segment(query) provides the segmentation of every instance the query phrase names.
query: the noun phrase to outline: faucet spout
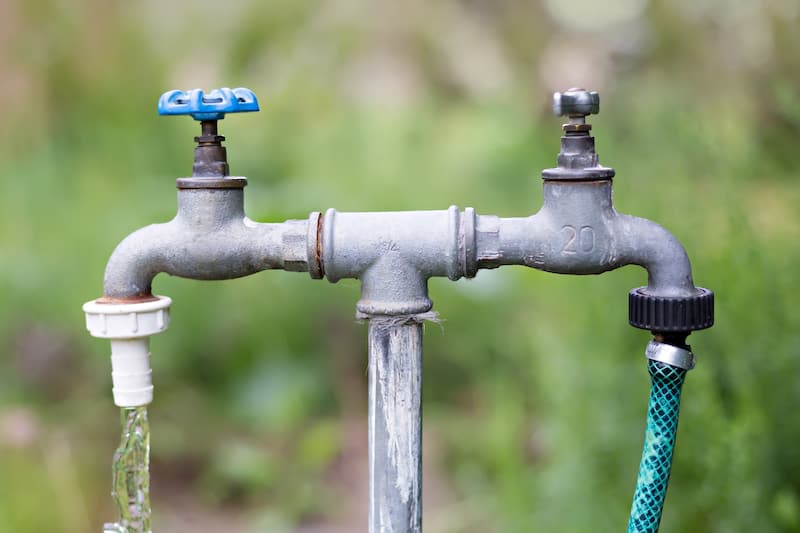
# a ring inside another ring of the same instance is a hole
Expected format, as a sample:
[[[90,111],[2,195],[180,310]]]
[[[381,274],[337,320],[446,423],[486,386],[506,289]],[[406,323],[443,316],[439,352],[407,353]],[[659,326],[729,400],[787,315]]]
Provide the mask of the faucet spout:
[[[662,226],[650,220],[627,215],[618,214],[615,223],[617,245],[620,261],[624,264],[633,264],[641,266],[648,271],[648,284],[645,291],[651,296],[668,297],[692,297],[698,295],[698,290],[694,285],[690,261],[685,249],[678,239]]]
[[[515,264],[559,274],[599,274],[630,264],[642,266],[648,273],[648,295],[664,297],[688,297],[696,295],[688,255],[678,239],[657,223],[644,219],[618,213],[612,205],[612,180],[580,181],[567,181],[547,180],[544,185],[544,205],[536,215],[525,218],[500,218],[492,216],[479,216],[477,228],[478,264],[482,269]]]
[[[178,214],[170,222],[147,226],[131,234],[118,245],[107,264],[104,282],[104,294],[106,301],[152,298],[151,284],[154,277],[160,273],[198,280],[218,280],[242,277],[267,269],[280,269],[309,272],[308,252],[309,220],[291,220],[281,223],[255,223],[244,214],[242,187],[229,188],[183,188],[178,191]],[[316,240],[316,225],[311,230]]]

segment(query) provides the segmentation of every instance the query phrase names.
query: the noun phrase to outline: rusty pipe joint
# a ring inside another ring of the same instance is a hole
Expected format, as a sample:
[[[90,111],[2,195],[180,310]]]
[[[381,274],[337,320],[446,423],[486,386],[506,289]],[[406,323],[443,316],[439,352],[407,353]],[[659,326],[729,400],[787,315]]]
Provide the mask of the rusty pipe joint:
[[[178,178],[178,210],[175,218],[166,223],[147,226],[131,234],[116,247],[107,264],[104,281],[104,299],[108,301],[142,300],[152,297],[151,281],[159,273],[200,280],[218,280],[242,277],[267,269],[279,269],[309,272],[309,249],[315,245],[318,213],[312,213],[308,220],[290,220],[280,223],[257,223],[245,216],[243,189],[247,180],[236,177],[212,178]]]
[[[427,280],[431,277],[438,276],[456,280],[463,276],[473,278],[477,270],[474,226],[476,217],[474,210],[470,208],[460,211],[454,205],[447,210],[435,211],[379,212],[349,213],[329,209],[322,220],[319,235],[319,269],[331,283],[346,278],[360,279],[362,283],[361,297],[357,304],[358,312],[367,315],[399,315],[423,313],[431,309],[432,303],[428,296]]]

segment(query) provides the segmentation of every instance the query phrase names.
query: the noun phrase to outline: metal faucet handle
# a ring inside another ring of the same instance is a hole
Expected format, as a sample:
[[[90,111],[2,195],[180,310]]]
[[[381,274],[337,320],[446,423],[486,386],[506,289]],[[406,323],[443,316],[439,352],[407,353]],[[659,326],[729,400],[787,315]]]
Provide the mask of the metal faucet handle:
[[[222,144],[226,137],[218,134],[218,121],[224,119],[227,113],[255,112],[260,110],[256,96],[251,90],[244,88],[219,88],[206,93],[200,89],[186,91],[172,90],[161,95],[158,104],[158,114],[163,115],[189,115],[201,123],[201,135],[194,138],[197,144],[195,148],[192,178],[224,178],[230,175],[226,149]],[[223,180],[227,187],[231,180]]]
[[[553,96],[553,111],[556,116],[581,117],[599,113],[599,95],[597,91],[589,91],[579,88],[571,88],[564,92],[556,92]]]
[[[191,115],[196,121],[212,121],[224,119],[226,113],[254,112],[259,110],[259,105],[256,96],[251,90],[242,87],[233,89],[227,88],[215,89],[207,93],[200,89],[186,91],[174,90],[168,91],[161,95],[158,104],[158,114],[163,115]]]

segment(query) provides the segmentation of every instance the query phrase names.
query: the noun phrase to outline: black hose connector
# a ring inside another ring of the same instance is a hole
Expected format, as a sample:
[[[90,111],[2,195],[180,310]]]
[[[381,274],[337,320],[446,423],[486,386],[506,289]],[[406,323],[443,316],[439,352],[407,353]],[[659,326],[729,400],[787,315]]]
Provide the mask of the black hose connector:
[[[688,332],[710,328],[714,323],[714,293],[706,288],[697,288],[696,295],[685,297],[671,297],[655,296],[647,294],[645,286],[629,291],[629,323],[634,327],[651,331],[668,332]]]

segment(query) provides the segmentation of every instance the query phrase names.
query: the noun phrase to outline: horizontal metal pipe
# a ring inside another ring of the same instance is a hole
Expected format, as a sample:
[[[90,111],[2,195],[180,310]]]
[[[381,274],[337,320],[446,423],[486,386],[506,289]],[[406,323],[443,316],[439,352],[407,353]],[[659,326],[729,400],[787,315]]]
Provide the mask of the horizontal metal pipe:
[[[178,214],[171,222],[145,227],[126,238],[113,253],[106,268],[105,296],[120,299],[150,296],[152,278],[160,272],[195,279],[230,279],[273,268],[310,272],[313,278],[325,275],[332,283],[345,277],[363,280],[359,310],[371,314],[425,313],[431,305],[427,295],[427,280],[438,275],[454,280],[475,275],[477,269],[516,264],[562,274],[597,274],[629,264],[641,265],[649,272],[648,293],[659,296],[692,296],[695,292],[688,256],[679,241],[656,222],[617,213],[612,206],[611,180],[579,181],[544,181],[544,205],[535,215],[524,218],[477,217],[470,207],[462,212],[453,206],[446,210],[373,213],[341,213],[330,208],[322,220],[316,212],[307,220],[259,225],[244,216],[243,189],[181,189],[178,194]]]
[[[455,280],[463,276],[463,243],[459,242],[462,213],[453,206],[446,210],[433,211],[377,212],[339,212],[330,208],[325,214],[322,233],[322,258],[326,277],[333,282],[346,278],[358,278],[378,260],[387,256],[400,258],[426,277],[439,276]]]

